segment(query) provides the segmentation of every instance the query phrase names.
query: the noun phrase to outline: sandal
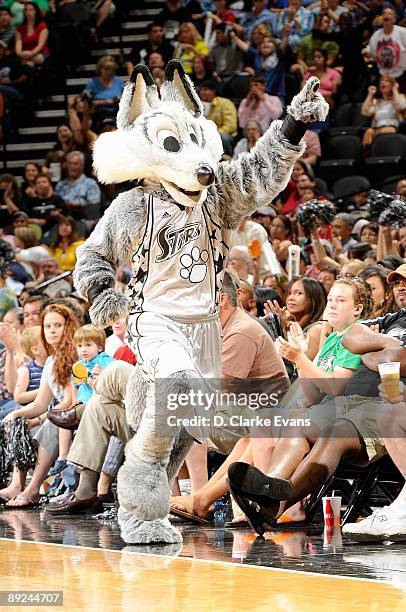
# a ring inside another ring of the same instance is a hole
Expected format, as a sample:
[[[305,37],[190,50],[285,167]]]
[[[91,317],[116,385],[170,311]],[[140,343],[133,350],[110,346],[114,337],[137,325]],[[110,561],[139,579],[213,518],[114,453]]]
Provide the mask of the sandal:
[[[29,500],[26,498],[22,496],[17,496],[11,500],[7,500],[9,501],[2,507],[3,511],[8,510],[25,510],[37,508],[41,505],[40,504],[39,500],[35,501]],[[7,504],[11,501],[18,501],[16,500],[20,501],[27,502],[25,505],[13,506]]]
[[[228,480],[235,491],[265,507],[269,505],[269,501],[284,501],[288,499],[292,489],[292,485],[290,481],[274,477],[268,477],[255,467],[246,463],[240,462],[234,462],[228,469]]]
[[[228,478],[226,481],[231,494],[235,501],[244,513],[250,526],[261,536],[268,530],[274,530],[277,524],[275,519],[269,515],[260,507],[254,502],[241,496],[238,491],[236,491]],[[268,527],[269,529],[264,528],[264,526]]]
[[[206,519],[204,519],[192,513],[188,512],[185,510],[180,510],[174,506],[170,506],[170,514],[174,516],[182,518],[191,522],[204,525],[207,525],[211,522]]]

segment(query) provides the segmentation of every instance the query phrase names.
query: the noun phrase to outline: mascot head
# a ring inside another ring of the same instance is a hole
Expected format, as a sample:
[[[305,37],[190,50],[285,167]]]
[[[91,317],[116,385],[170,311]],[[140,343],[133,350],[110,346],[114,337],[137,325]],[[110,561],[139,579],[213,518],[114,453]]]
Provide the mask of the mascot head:
[[[207,194],[207,187],[212,183],[223,151],[220,137],[215,124],[203,117],[201,102],[178,60],[172,60],[167,64],[164,81],[159,94],[148,67],[141,65],[136,66],[123,92],[117,117],[118,130],[100,135],[94,146],[94,166],[99,180],[105,183],[120,182],[136,179],[153,179],[159,181],[176,202],[185,206],[192,207],[203,202]]]

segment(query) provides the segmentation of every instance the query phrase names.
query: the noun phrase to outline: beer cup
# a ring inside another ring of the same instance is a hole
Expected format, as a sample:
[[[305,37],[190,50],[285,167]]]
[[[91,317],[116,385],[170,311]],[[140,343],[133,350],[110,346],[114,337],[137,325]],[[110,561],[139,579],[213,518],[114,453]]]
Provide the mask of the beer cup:
[[[390,399],[394,399],[400,396],[400,362],[386,362],[378,365],[378,369],[382,382],[384,392],[386,396]]]

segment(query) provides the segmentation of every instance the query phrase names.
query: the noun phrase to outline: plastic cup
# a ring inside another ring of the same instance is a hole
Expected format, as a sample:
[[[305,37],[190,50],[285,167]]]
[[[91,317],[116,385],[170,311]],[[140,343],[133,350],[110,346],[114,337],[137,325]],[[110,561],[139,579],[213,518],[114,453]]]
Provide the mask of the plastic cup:
[[[382,382],[384,392],[386,396],[390,399],[397,399],[400,395],[400,362],[387,362],[378,365],[378,369]]]
[[[340,526],[341,522],[341,505],[342,497],[337,497],[327,496],[322,498],[323,506],[324,525],[328,526]]]
[[[251,257],[255,258],[260,256],[261,254],[261,244],[259,240],[258,239],[254,239],[249,241],[248,246],[248,250]]]
[[[342,535],[340,527],[329,526],[325,525],[324,529],[323,538],[323,548],[326,549],[334,550],[342,548],[343,543],[342,540]]]

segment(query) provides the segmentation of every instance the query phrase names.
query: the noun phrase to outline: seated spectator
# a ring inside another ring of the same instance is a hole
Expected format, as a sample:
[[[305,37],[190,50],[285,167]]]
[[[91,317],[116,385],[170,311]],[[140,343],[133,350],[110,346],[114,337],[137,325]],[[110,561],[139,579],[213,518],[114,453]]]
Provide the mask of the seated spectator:
[[[365,268],[359,273],[359,277],[365,281],[370,286],[373,303],[373,309],[371,314],[371,318],[377,318],[387,314],[396,312],[400,309],[396,304],[393,292],[393,288],[387,280],[387,277],[390,271],[379,265],[370,265]]]
[[[360,232],[359,237],[361,243],[368,243],[372,247],[377,245],[378,243],[379,225],[376,223],[368,223],[364,225]]]
[[[260,44],[262,43],[265,38],[272,38],[272,30],[264,23],[260,23],[253,28],[251,34],[249,38],[249,46],[255,49],[259,49]],[[238,33],[239,38],[241,38],[242,34],[241,35]],[[237,30],[236,31],[237,34]]]
[[[101,198],[100,189],[96,181],[84,174],[85,159],[82,153],[78,151],[71,151],[66,158],[66,162],[67,178],[58,182],[55,188],[55,193],[62,198],[69,207],[72,214],[78,218],[84,218],[87,207],[100,205]]]
[[[246,281],[253,285],[255,284],[254,279],[252,274],[253,270],[253,262],[248,251],[248,247],[242,246],[233,246],[230,250],[227,262],[227,268],[231,268],[233,270],[240,280]]]
[[[286,293],[286,307],[282,308],[276,303],[269,300],[265,306],[265,311],[268,316],[274,315],[278,316],[285,336],[287,338],[292,325],[297,323],[300,327],[308,343],[306,354],[309,359],[314,359],[318,353],[320,345],[320,339],[322,331],[323,316],[326,305],[326,297],[322,286],[320,282],[312,278],[305,276],[301,276],[289,282]]]
[[[192,68],[192,72],[190,75],[190,77],[197,90],[199,92],[201,83],[206,80],[213,80],[213,67],[210,60],[209,56],[202,56],[196,55],[193,61]]]
[[[173,57],[173,45],[164,39],[163,26],[155,22],[150,22],[146,29],[146,33],[148,41],[146,43],[143,41],[136,44],[131,50],[126,60],[126,67],[128,76],[130,76],[135,66],[140,63],[148,65],[149,57],[151,53],[156,52],[160,53],[164,60],[165,64]]]
[[[286,262],[288,257],[288,249],[292,242],[293,238],[292,231],[292,227],[289,218],[281,214],[279,214],[271,220],[271,243],[276,256],[283,266]]]
[[[73,151],[76,151],[81,148],[83,142],[79,143],[75,138],[74,133],[70,125],[65,120],[58,125],[56,132],[56,142],[53,148],[48,151],[43,169],[44,172],[49,172],[52,182],[57,182],[61,179],[63,166],[65,163],[67,154]]]
[[[190,22],[184,22],[180,26],[173,54],[173,57],[180,61],[185,71],[189,76],[192,72],[192,66],[194,58],[199,55],[203,56],[207,56],[209,52],[208,45],[204,42],[202,37],[195,26]]]
[[[86,59],[90,54],[91,39],[90,16],[90,3],[73,0],[67,0],[56,3],[56,10],[48,15],[48,19],[53,34],[55,34],[52,41],[56,43],[55,54],[62,65],[66,65],[73,70],[79,65],[84,63]]]
[[[59,196],[55,195],[53,186],[49,174],[39,174],[36,178],[34,184],[34,196],[27,205],[26,209],[31,222],[38,224],[41,228],[43,236],[43,240],[47,241],[46,235],[56,224],[61,216],[67,216],[68,212],[68,208],[63,199]]]
[[[302,6],[304,0],[288,0],[288,7],[279,12],[275,34],[281,38],[288,33],[288,42],[292,50],[296,52],[302,39],[311,32],[314,24],[314,17],[312,12]],[[288,26],[289,32],[285,26]]]
[[[313,54],[314,65],[311,71],[306,72],[303,79],[307,80],[312,76],[316,76],[320,81],[320,92],[324,97],[330,106],[330,108],[333,108],[335,104],[335,99],[342,81],[340,73],[336,70],[328,67],[327,63],[328,53],[325,49],[316,49]]]
[[[136,357],[131,349],[125,341],[128,320],[125,317],[112,324],[112,328],[113,334],[108,337],[106,341],[105,349],[108,354],[115,359],[125,361],[133,365],[137,363]]]
[[[377,88],[372,85],[368,88],[368,94],[362,105],[361,111],[363,115],[372,118],[372,126],[365,131],[363,137],[363,146],[368,149],[377,135],[384,133],[397,133],[399,126],[399,122],[403,119],[403,114],[406,108],[406,96],[399,93],[399,86],[395,79],[386,75],[379,78],[379,95]]]
[[[201,8],[199,3],[192,0],[185,6],[183,6],[182,0],[165,0],[165,6],[156,18],[156,22],[160,24],[163,28],[165,39],[170,41],[175,39],[178,34],[181,23],[192,21],[192,15],[201,13]]]
[[[21,405],[25,405],[34,401],[38,393],[42,372],[47,358],[47,354],[43,345],[41,337],[41,328],[38,324],[25,329],[22,333],[20,340],[20,349],[30,360],[27,364],[20,366],[17,371],[17,376],[14,391],[14,398],[15,402]]]
[[[328,32],[337,32],[339,29],[339,20],[340,16],[348,11],[350,7],[343,6],[340,4],[340,0],[321,0],[311,4],[311,10],[314,15],[316,15],[316,18],[323,14],[327,15],[329,19]]]
[[[230,26],[226,26],[224,23],[220,23],[214,27],[215,37],[215,43],[210,50],[209,58],[215,69],[216,74],[220,79],[225,79],[241,71],[244,65],[242,52],[237,46],[235,40],[229,36]]]
[[[315,131],[307,130],[304,136],[304,140],[306,144],[306,149],[304,153],[300,159],[304,161],[311,166],[313,166],[317,164],[318,159],[321,155],[321,147],[319,135]]]
[[[347,213],[338,213],[334,218],[332,222],[333,236],[340,241],[338,245],[337,242],[334,246],[339,252],[341,248],[343,252],[347,252],[351,247],[356,245],[357,242],[352,236],[353,217]]]
[[[255,279],[254,286],[260,284],[260,280],[267,274],[272,273],[282,273],[282,270],[273,251],[268,239],[268,231],[260,224],[255,222],[248,217],[244,217],[241,221],[237,229],[232,232],[230,240],[230,247],[242,246],[248,249],[252,241],[257,240],[261,246],[261,254],[259,258],[259,269],[255,272],[259,274],[259,278]],[[275,269],[273,264],[277,264]],[[269,250],[271,254],[269,257]]]
[[[0,321],[2,321],[7,312],[18,306],[18,302],[15,293],[6,286],[6,273],[8,265],[14,260],[14,251],[10,245],[4,240],[0,239]]]
[[[232,10],[230,10],[229,6],[232,2],[229,0],[214,0],[214,10],[206,13],[206,19],[212,19],[215,27],[220,24],[232,24],[236,22],[237,18],[236,13]]]
[[[241,102],[238,109],[238,118],[240,127],[244,129],[249,119],[256,119],[260,124],[262,132],[266,131],[272,121],[280,117],[283,111],[281,103],[279,98],[265,93],[265,81],[263,77],[260,76],[251,78],[250,89],[247,95]]]
[[[41,290],[41,294],[51,298],[62,295],[70,295],[72,288],[70,283],[65,279],[61,279],[51,283],[46,287],[42,289],[36,289],[43,283],[51,280],[62,272],[58,268],[57,261],[49,255],[42,258],[38,265],[39,269],[39,273],[34,282],[26,283],[26,287],[33,291]]]
[[[282,206],[281,213],[285,215],[292,213],[294,213],[302,202],[306,201],[307,193],[310,190],[312,190],[312,194],[315,186],[314,174],[312,178],[306,174],[300,174],[297,178],[295,185],[295,190],[291,194],[284,205]]]
[[[10,10],[12,17],[12,25],[17,26],[23,23],[26,0],[4,0],[4,5]],[[45,17],[48,12],[50,8],[50,3],[46,0],[35,0],[35,4],[39,7],[41,16]]]
[[[19,211],[20,202],[18,184],[15,178],[12,174],[6,173],[0,175],[0,227],[5,228],[8,230],[13,221],[13,214]]]
[[[41,309],[43,305],[45,300],[43,296],[34,294],[27,298],[24,303],[23,308],[23,318],[24,330],[32,326],[36,326],[40,324],[40,319]]]
[[[38,5],[33,2],[26,2],[24,10],[24,20],[22,24],[17,27],[16,34],[16,41],[15,46],[17,56],[21,58],[23,62],[32,66],[42,64],[49,55],[49,50],[47,44],[49,31],[47,26],[44,21]]]
[[[58,222],[58,234],[55,242],[51,245],[50,250],[51,254],[55,259],[60,270],[63,271],[69,270],[73,271],[76,263],[76,248],[85,242],[81,238],[76,226],[75,220],[71,217],[61,217]]]
[[[259,25],[265,25],[268,27],[272,34],[276,34],[276,15],[266,8],[268,4],[267,0],[253,0],[252,11],[244,14],[239,23],[245,32],[246,38],[250,39],[254,28]]]
[[[282,304],[286,303],[285,302],[287,289],[289,284],[286,276],[280,275],[269,274],[264,277],[263,282],[263,286],[271,288],[279,295]]]
[[[269,206],[258,209],[252,213],[251,218],[252,220],[261,225],[265,229],[267,233],[269,238],[271,234],[271,227],[272,219],[276,217],[277,214],[275,208],[272,206]]]
[[[26,211],[29,206],[30,202],[35,196],[35,181],[41,170],[38,164],[31,162],[27,162],[24,167],[23,174],[23,183],[21,186],[21,202],[22,208]]]
[[[233,151],[234,139],[237,134],[237,111],[235,106],[230,100],[216,95],[217,83],[213,80],[206,80],[201,83],[199,94],[204,104],[204,113],[206,118],[213,121],[216,124],[222,140],[224,151],[227,155],[232,156]]]
[[[282,42],[278,46],[273,38],[264,38],[257,49],[254,48],[240,38],[233,32],[229,33],[236,41],[237,46],[242,50],[246,52],[247,64],[245,70],[257,76],[263,76],[265,83],[265,89],[266,93],[279,97],[283,105],[285,94],[285,54],[288,46],[287,27],[281,33]]]
[[[406,198],[406,180],[404,177],[397,182],[396,189],[396,194],[402,197]]]
[[[98,61],[96,67],[96,76],[88,80],[86,84],[85,91],[91,98],[91,103],[93,114],[93,120],[98,123],[107,116],[117,115],[118,105],[123,91],[124,85],[123,80],[115,75],[118,67],[115,59],[109,55],[104,55]]]
[[[323,287],[325,291],[326,295],[328,295],[330,290],[334,283],[337,275],[337,270],[333,267],[329,267],[327,266],[322,268],[318,274],[317,279]]]
[[[329,31],[330,19],[328,13],[321,13],[316,17],[315,29],[309,34],[302,38],[299,45],[297,56],[297,63],[290,67],[290,72],[298,75],[301,81],[305,73],[314,66],[314,50],[322,48],[326,50],[328,54],[327,63],[329,67],[333,66],[339,52],[339,47],[337,43],[333,41],[323,40],[317,36],[317,32],[326,33]]]
[[[235,159],[242,153],[250,150],[256,143],[262,134],[262,130],[260,125],[256,119],[248,119],[243,130],[243,138],[238,141],[234,149],[233,158]]]
[[[11,48],[14,44],[16,29],[11,22],[11,12],[9,7],[4,5],[0,7],[0,40],[6,43],[7,46]]]
[[[406,94],[406,81],[405,77],[406,65],[406,29],[396,24],[397,17],[394,8],[386,7],[382,13],[382,19],[383,27],[372,34],[367,47],[364,49],[363,53],[367,59],[370,57],[377,63],[380,75],[390,76],[398,81],[399,85],[399,91]]]

